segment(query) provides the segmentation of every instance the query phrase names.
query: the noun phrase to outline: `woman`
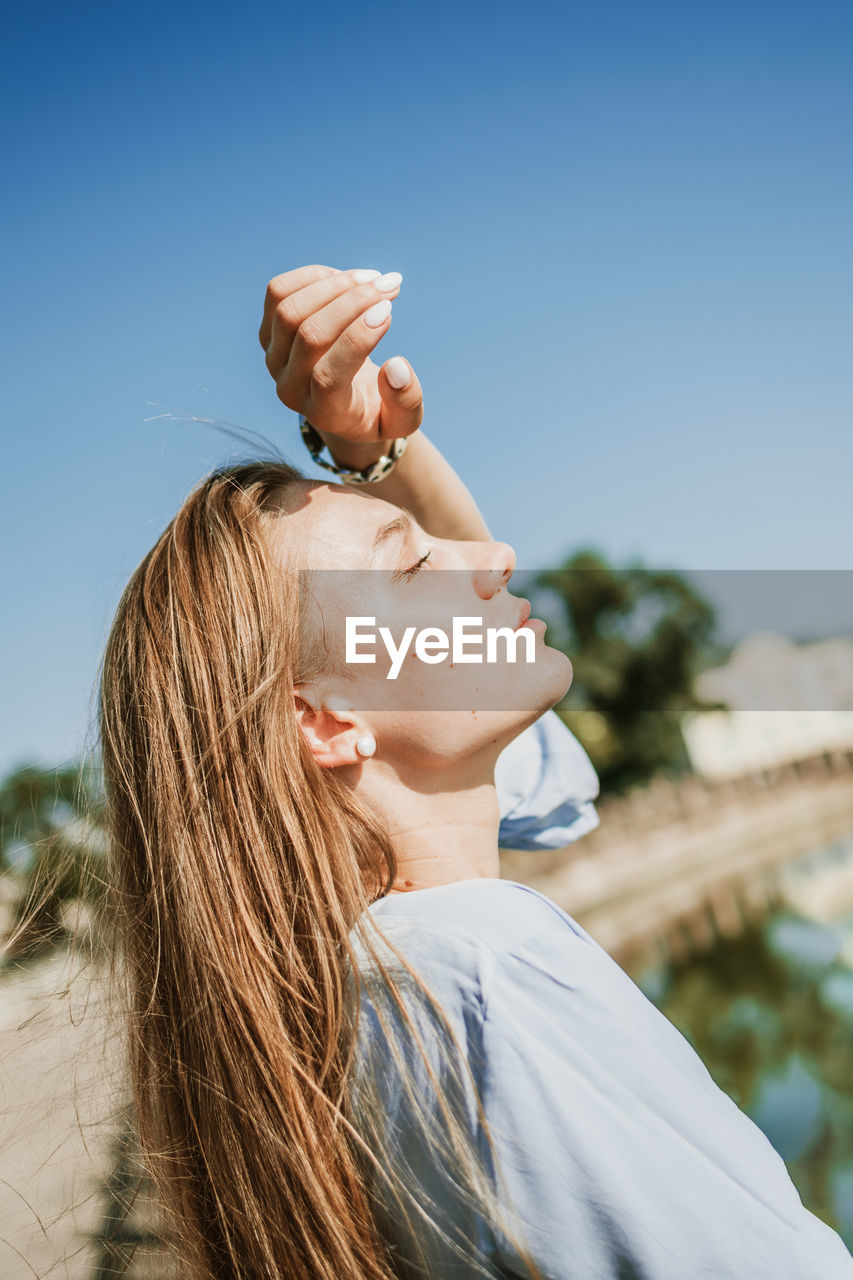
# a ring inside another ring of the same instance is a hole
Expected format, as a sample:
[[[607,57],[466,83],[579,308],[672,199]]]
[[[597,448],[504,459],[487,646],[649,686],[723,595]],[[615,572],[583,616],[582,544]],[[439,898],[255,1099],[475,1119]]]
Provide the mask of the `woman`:
[[[719,1090],[686,1042],[580,926],[542,895],[499,878],[498,845],[564,844],[593,825],[594,778],[576,744],[550,709],[570,685],[571,667],[507,588],[516,557],[490,536],[469,493],[421,430],[421,390],[409,363],[397,357],[377,369],[369,355],[388,328],[400,277],[307,266],[270,282],[260,337],[281,400],[305,415],[347,476],[345,485],[313,483],[285,463],[253,463],[212,475],[192,494],[132,578],[116,616],[103,665],[101,727],[113,853],[119,968],[130,994],[132,1069],[140,1133],[189,1275],[204,1280],[244,1277],[537,1276],[562,1277],[839,1277],[853,1275],[853,1263],[837,1236],[805,1209],[771,1145]],[[414,657],[391,678],[392,656],[374,647],[375,661],[349,661],[344,639],[351,618],[384,622],[388,636],[452,630],[454,619],[475,617],[533,647],[533,661],[510,661],[508,637],[491,666]]]

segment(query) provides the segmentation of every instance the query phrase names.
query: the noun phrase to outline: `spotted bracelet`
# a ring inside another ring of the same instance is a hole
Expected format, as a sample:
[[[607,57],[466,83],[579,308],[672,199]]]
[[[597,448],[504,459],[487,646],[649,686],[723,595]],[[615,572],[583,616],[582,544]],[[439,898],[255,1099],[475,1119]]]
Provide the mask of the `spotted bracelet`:
[[[408,443],[408,437],[397,438],[391,442],[389,452],[381,457],[365,468],[359,470],[344,468],[333,461],[324,460],[321,456],[325,443],[317,430],[304,416],[299,415],[299,426],[302,437],[315,463],[336,475],[348,484],[365,484],[374,483],[388,476],[405,450]]]

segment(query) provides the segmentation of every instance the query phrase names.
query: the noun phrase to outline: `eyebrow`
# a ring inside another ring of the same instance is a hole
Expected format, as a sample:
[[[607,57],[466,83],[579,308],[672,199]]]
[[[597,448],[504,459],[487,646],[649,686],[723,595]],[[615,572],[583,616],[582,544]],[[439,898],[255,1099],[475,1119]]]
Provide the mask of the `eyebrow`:
[[[413,525],[413,521],[407,513],[403,512],[400,516],[396,517],[379,529],[373,541],[370,552],[370,560],[372,561],[376,554],[384,543],[390,538],[399,533],[405,535],[410,531]]]

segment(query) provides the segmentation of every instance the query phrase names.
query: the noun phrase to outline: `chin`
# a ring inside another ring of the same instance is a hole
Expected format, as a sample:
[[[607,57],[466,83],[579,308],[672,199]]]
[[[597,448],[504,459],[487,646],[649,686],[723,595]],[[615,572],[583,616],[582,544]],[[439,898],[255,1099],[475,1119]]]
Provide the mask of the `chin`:
[[[561,701],[571,686],[573,675],[572,663],[560,650],[551,650],[554,661],[541,664],[536,685],[530,689],[523,720],[518,721],[517,732],[532,723]]]
[[[573,666],[568,656],[561,651],[550,646],[545,646],[548,656],[548,663],[542,663],[540,669],[540,684],[544,696],[546,688],[550,695],[549,707],[553,705],[564,697],[571,685],[573,678]]]
[[[560,650],[546,646],[538,652],[535,667],[528,670],[528,674],[513,687],[511,705],[516,706],[519,717],[523,714],[525,723],[531,723],[563,698],[571,686],[573,675],[573,668],[570,659]]]

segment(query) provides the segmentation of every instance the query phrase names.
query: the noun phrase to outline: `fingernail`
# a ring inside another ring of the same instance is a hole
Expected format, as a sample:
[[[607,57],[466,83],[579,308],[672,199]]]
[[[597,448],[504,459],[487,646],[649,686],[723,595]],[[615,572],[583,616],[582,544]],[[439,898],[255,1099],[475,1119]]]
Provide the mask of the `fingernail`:
[[[390,300],[384,300],[375,304],[364,313],[364,319],[366,324],[370,327],[378,327],[385,322],[391,312],[392,306]]]
[[[352,272],[354,281],[359,284],[368,282],[377,279],[380,275],[379,270],[367,269],[357,269]]]
[[[406,361],[400,357],[393,357],[385,365],[386,378],[393,389],[404,389],[411,380],[411,371]]]
[[[392,292],[400,286],[403,278],[401,273],[397,272],[390,272],[383,275],[376,281],[376,285],[379,290],[383,292]]]

